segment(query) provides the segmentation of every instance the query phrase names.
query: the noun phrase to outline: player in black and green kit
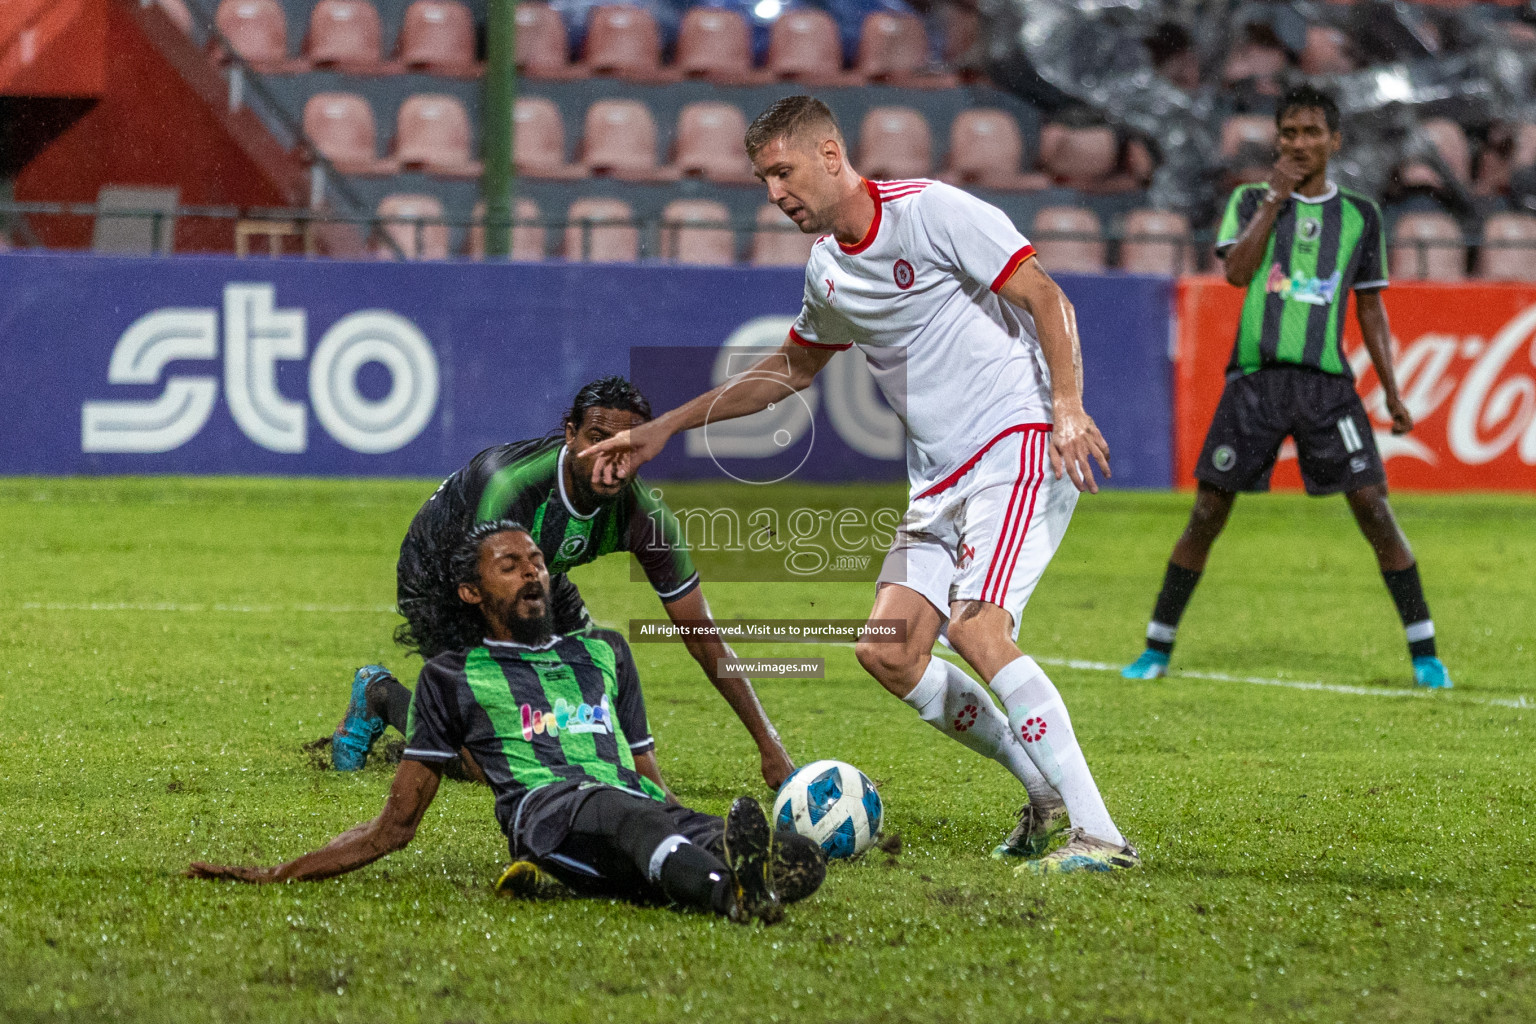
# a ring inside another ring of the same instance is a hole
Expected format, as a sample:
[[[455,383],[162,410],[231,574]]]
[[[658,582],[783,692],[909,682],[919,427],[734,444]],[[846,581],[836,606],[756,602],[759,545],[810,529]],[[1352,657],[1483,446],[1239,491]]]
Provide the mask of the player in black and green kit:
[[[1267,184],[1241,186],[1229,201],[1216,244],[1229,283],[1247,289],[1226,385],[1196,468],[1197,499],[1187,527],[1174,548],[1148,629],[1146,650],[1121,673],[1129,679],[1165,676],[1179,621],[1239,491],[1265,491],[1283,439],[1294,437],[1305,490],[1312,495],[1343,494],[1371,546],[1405,629],[1416,684],[1436,689],[1453,685],[1436,651],[1434,629],[1413,555],[1388,503],[1385,470],[1340,344],[1351,291],[1366,347],[1377,372],[1395,435],[1409,432],[1414,420],[1398,394],[1390,353],[1390,334],[1381,292],[1388,286],[1381,212],[1374,202],[1328,181],[1328,160],[1341,146],[1338,107],[1327,94],[1303,85],[1286,94],[1277,111],[1279,157]]]
[[[423,668],[408,712],[407,743],[387,801],[378,817],[345,833],[320,850],[271,868],[193,863],[188,875],[259,883],[323,879],[354,870],[408,845],[435,795],[445,764],[467,749],[494,792],[494,812],[517,866],[531,862],[581,893],[646,901],[667,900],[742,921],[779,919],[781,903],[806,898],[820,886],[826,866],[818,844],[792,832],[774,834],[753,798],[739,797],[724,820],[669,802],[659,781],[642,770],[635,753],[652,747],[637,673],[627,645],[616,631],[588,630],[565,635],[552,632],[550,580],[540,548],[521,525],[505,520],[475,525],[446,556],[462,612],[456,625],[462,644],[432,657]]]
[[[455,646],[463,612],[446,556],[475,524],[507,518],[527,524],[544,555],[551,577],[555,631],[569,634],[592,626],[577,587],[565,576],[569,570],[608,554],[633,552],[671,620],[695,622],[712,618],[674,514],[638,479],[604,490],[593,485],[590,465],[579,460],[575,453],[652,416],[648,401],[622,377],[608,377],[582,387],[565,419],[563,435],[489,447],[444,481],[417,513],[402,544],[397,569],[397,605],[406,622],[396,633],[397,642],[428,660]],[[350,705],[332,740],[333,763],[340,770],[358,770],[387,723],[404,732],[411,693],[381,666],[364,666],[354,678]],[[776,789],[794,768],[747,679],[719,676],[719,660],[733,656],[728,646],[713,637],[690,637],[685,643],[709,679],[736,712],[759,748],[763,780]]]

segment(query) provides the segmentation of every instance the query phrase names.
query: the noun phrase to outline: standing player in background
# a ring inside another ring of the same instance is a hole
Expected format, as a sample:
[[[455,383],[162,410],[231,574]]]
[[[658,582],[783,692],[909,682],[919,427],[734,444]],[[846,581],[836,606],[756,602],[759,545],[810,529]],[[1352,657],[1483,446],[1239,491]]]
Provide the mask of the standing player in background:
[[[822,233],[807,262],[804,307],[781,350],[727,384],[594,447],[600,487],[623,481],[681,431],[756,412],[782,398],[784,385],[803,390],[836,352],[860,345],[889,404],[905,422],[911,503],[881,570],[872,619],[905,621],[905,643],[859,642],[856,654],[866,670],[938,730],[1007,767],[1030,793],[1018,825],[997,853],[1027,857],[1020,870],[1049,872],[1133,867],[1140,859],[1111,819],[1083,756],[1061,696],[1039,665],[1016,647],[1020,613],[1058,546],[1082,489],[1096,491],[1090,461],[1108,472],[1108,448],[1082,403],[1081,361],[1073,308],[1004,213],[948,185],[930,181],[867,182],[848,163],[844,138],[829,108],[809,96],[781,99],[753,121],[745,139],[748,154],[772,201],[806,233]],[[1006,719],[979,685],[952,663],[932,656],[933,644],[947,630],[947,642],[986,680],[1007,711]],[[1041,857],[1069,814],[1074,829],[1067,844]]]
[[[416,514],[401,547],[397,571],[397,604],[407,622],[397,631],[396,641],[426,659],[477,641],[478,619],[466,613],[449,570],[449,554],[475,523],[509,519],[528,524],[550,570],[555,630],[561,634],[576,633],[592,625],[580,594],[565,572],[610,553],[633,552],[671,619],[708,622],[711,613],[672,512],[637,479],[612,486],[593,486],[591,465],[575,452],[652,417],[649,402],[627,380],[616,376],[594,381],[581,388],[565,418],[563,435],[501,445],[483,451],[441,485]],[[350,706],[332,738],[332,761],[339,770],[358,770],[388,723],[404,734],[411,693],[380,665],[360,668],[353,681]],[[763,780],[775,790],[794,768],[748,679],[719,675],[719,661],[734,655],[718,637],[690,637],[685,644],[704,672],[746,726],[759,750]]]
[[[1147,648],[1122,674],[1129,679],[1165,676],[1181,616],[1240,490],[1265,492],[1283,439],[1293,436],[1307,494],[1318,496],[1343,492],[1361,531],[1370,542],[1406,632],[1416,684],[1447,689],[1453,682],[1436,652],[1435,634],[1415,559],[1388,503],[1385,470],[1340,344],[1349,292],[1354,290],[1358,322],[1383,391],[1394,434],[1407,434],[1414,421],[1399,395],[1391,361],[1389,324],[1380,293],[1388,286],[1381,212],[1374,202],[1328,181],[1328,161],[1341,145],[1338,108],[1331,97],[1305,84],[1288,92],[1277,111],[1279,157],[1267,184],[1243,185],[1230,198],[1215,250],[1224,261],[1227,282],[1247,290],[1225,388],[1196,468],[1198,494],[1187,527],[1175,545],[1147,632]]]

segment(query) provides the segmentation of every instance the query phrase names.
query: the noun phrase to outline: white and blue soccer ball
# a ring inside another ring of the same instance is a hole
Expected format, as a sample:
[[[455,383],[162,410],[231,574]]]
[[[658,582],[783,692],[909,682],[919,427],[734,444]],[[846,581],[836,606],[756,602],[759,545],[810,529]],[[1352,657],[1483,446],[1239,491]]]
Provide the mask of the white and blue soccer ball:
[[[850,858],[861,854],[874,844],[883,822],[883,803],[872,781],[852,765],[837,760],[819,760],[797,769],[782,785],[773,804],[772,819],[776,828],[793,830],[819,844],[829,858]]]

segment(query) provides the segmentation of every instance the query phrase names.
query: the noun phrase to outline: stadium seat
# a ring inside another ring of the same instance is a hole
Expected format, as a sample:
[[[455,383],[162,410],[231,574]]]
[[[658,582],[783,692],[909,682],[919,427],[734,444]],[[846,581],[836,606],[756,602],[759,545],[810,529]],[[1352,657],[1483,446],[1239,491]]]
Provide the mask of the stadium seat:
[[[926,120],[920,112],[908,107],[870,107],[860,126],[858,167],[867,178],[883,180],[922,178],[929,174],[932,164],[931,153],[932,149],[931,134]]]
[[[1059,271],[1089,273],[1096,273],[1105,270],[1105,250],[1099,218],[1093,211],[1083,207],[1049,206],[1040,209],[1036,214],[1029,237],[1045,270],[1051,274]]]
[[[1042,170],[1056,183],[1067,187],[1091,188],[1114,173],[1118,158],[1118,143],[1113,129],[1106,126],[1073,127],[1049,122],[1042,128],[1040,146],[1040,162]]]
[[[1127,214],[1120,253],[1120,268],[1126,272],[1175,276],[1193,271],[1193,250],[1189,237],[1189,225],[1186,217],[1178,213],[1140,208]]]
[[[1471,150],[1466,134],[1457,123],[1447,118],[1430,118],[1419,124],[1419,130],[1429,141],[1454,178],[1463,186],[1468,185],[1471,179]],[[1402,184],[1407,187],[1419,187],[1440,188],[1445,186],[1438,171],[1427,161],[1410,160],[1398,170]]]
[[[657,83],[676,79],[675,73],[661,65],[661,41],[659,29],[651,13],[643,8],[625,5],[604,5],[592,10],[589,16],[582,67],[588,75],[619,78],[634,82]]]
[[[1456,221],[1449,214],[1424,212],[1403,214],[1393,230],[1390,258],[1390,276],[1395,279],[1414,280],[1459,281],[1465,278],[1466,255],[1463,235]]]
[[[306,102],[303,113],[303,127],[305,135],[335,167],[338,172],[347,175],[387,175],[395,173],[397,167],[393,161],[379,159],[376,148],[376,130],[373,111],[365,98],[351,93],[327,92],[315,94]]]
[[[564,122],[559,110],[553,101],[547,98],[520,96],[516,102],[514,113],[514,161],[518,175],[537,179],[572,180],[586,177],[583,167],[566,163]]]
[[[825,86],[856,84],[859,79],[842,71],[842,51],[836,23],[828,13],[812,8],[793,8],[780,15],[770,30],[769,49],[765,69],[773,80]]]
[[[671,170],[659,167],[657,159],[657,129],[650,111],[641,101],[626,99],[595,101],[588,109],[585,119],[580,162],[586,173],[629,180],[670,180],[676,176]]]
[[[382,32],[378,11],[369,0],[320,0],[311,13],[305,52],[313,68],[356,74],[379,74],[391,69],[381,62]]]
[[[1035,190],[1049,187],[1049,179],[1039,173],[1022,173],[1024,146],[1021,132],[1015,118],[1008,111],[996,108],[972,108],[960,112],[951,124],[949,148],[945,171],[939,176],[946,182],[961,186],[975,186],[1003,190]]]
[[[1226,118],[1222,123],[1219,145],[1220,156],[1224,159],[1229,159],[1238,155],[1246,146],[1261,147],[1272,152],[1276,144],[1277,130],[1274,118],[1260,115],[1235,115]]]
[[[581,69],[571,64],[569,38],[563,19],[547,4],[535,2],[517,3],[515,19],[516,25],[516,64],[519,75],[533,79],[563,80],[582,76]]]
[[[192,36],[194,25],[194,20],[190,10],[186,5],[185,0],[156,0],[156,6],[187,36]]]
[[[1473,192],[1482,196],[1506,196],[1510,191],[1512,174],[1519,169],[1536,166],[1536,122],[1512,122],[1499,120],[1490,126],[1486,140],[1479,154]]]
[[[417,94],[407,98],[399,108],[393,156],[403,170],[414,170],[447,177],[477,177],[481,171],[481,164],[471,157],[471,132],[466,110],[454,96],[442,94]]]
[[[639,254],[639,234],[629,203],[613,198],[586,198],[575,201],[568,210],[564,241],[564,257],[570,261],[593,262],[635,262]]]
[[[662,211],[660,249],[662,258],[684,264],[717,266],[734,264],[735,260],[734,233],[730,225],[730,212],[724,204],[713,200],[683,200],[671,201]]]
[[[750,32],[743,17],[737,11],[707,7],[692,7],[683,16],[676,51],[676,69],[683,78],[707,80],[722,85],[751,84],[763,77],[754,70]]]
[[[1500,213],[1489,217],[1484,224],[1481,249],[1478,261],[1478,276],[1485,279],[1534,282],[1536,278],[1536,216],[1513,213]]]
[[[877,11],[869,14],[863,19],[855,64],[855,74],[871,83],[920,88],[952,88],[956,83],[955,76],[934,71],[930,66],[929,41],[922,21],[914,15]]]
[[[216,26],[238,56],[259,72],[280,74],[304,70],[304,63],[288,59],[286,22],[283,9],[277,0],[223,0],[216,13]]]
[[[768,204],[760,208],[756,216],[756,229],[752,237],[750,261],[754,266],[804,266],[818,235],[803,233],[776,205]]]
[[[540,261],[546,259],[546,229],[540,222],[542,215],[538,206],[531,198],[519,197],[514,205],[509,258],[515,261]],[[475,204],[465,254],[474,259],[483,259],[485,255],[485,205],[483,201]]]
[[[748,124],[740,109],[730,103],[714,102],[699,102],[686,105],[680,112],[676,131],[672,167],[681,177],[700,177],[720,183],[755,184],[756,180],[744,150],[743,139]]]
[[[398,63],[408,72],[467,77],[477,76],[480,71],[475,54],[475,25],[473,16],[469,9],[457,0],[416,0],[406,10],[400,32],[397,50]]]
[[[376,210],[381,229],[407,259],[446,259],[449,254],[449,230],[443,219],[443,206],[434,196],[411,194],[392,194],[381,200]],[[378,259],[395,259],[395,253],[383,241],[376,241],[372,249]]]
[[[1348,38],[1340,29],[1324,25],[1312,25],[1307,28],[1305,47],[1300,56],[1300,66],[1303,73],[1308,76],[1350,73],[1356,69],[1355,62],[1350,53]]]

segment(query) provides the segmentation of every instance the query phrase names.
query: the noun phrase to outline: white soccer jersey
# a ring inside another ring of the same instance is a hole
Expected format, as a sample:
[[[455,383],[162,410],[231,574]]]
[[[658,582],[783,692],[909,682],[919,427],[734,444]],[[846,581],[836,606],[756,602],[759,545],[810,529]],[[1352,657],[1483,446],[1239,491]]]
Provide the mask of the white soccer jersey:
[[[1000,299],[996,293],[1034,249],[1002,211],[956,188],[931,180],[864,182],[875,203],[875,216],[865,237],[857,245],[845,246],[829,235],[817,240],[808,259],[803,310],[791,331],[791,339],[801,345],[842,350],[857,344],[866,355],[884,397],[906,424],[908,476],[914,498],[954,482],[990,442],[1018,424],[1051,422],[1049,377],[1031,316]]]

